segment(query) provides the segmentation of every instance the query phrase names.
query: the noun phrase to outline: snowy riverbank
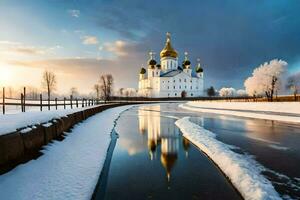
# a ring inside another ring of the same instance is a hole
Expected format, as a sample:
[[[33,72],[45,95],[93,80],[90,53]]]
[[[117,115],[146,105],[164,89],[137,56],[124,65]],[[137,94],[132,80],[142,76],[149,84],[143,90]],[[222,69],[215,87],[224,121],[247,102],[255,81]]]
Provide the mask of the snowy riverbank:
[[[30,111],[23,113],[8,114],[4,115],[0,115],[0,135],[1,135],[16,131],[16,129],[34,125],[48,122],[49,121],[56,118],[60,118],[69,114],[70,114],[87,109],[91,108],[96,106],[92,106],[88,107],[80,108],[68,109],[64,110],[64,109],[59,110],[43,111],[44,112],[36,111]]]
[[[288,122],[300,123],[300,102],[220,102],[196,101],[192,101],[185,104],[181,104],[180,107],[188,110],[200,112],[214,113],[219,114],[232,115],[236,116],[253,118],[262,119],[274,120]]]
[[[44,155],[23,165],[20,165],[11,171],[5,174],[0,176],[0,195],[2,199],[10,200],[54,199],[90,199],[99,177],[103,164],[105,160],[107,151],[110,141],[110,134],[114,126],[115,121],[122,112],[132,106],[123,106],[106,110],[91,117],[79,125],[76,125],[64,140],[60,142],[56,141],[46,146],[43,151]]]
[[[184,136],[202,150],[207,156],[211,158],[214,162],[223,172],[230,180],[235,187],[241,194],[246,200],[254,200],[281,199],[277,192],[275,190],[270,181],[269,181],[260,173],[265,169],[249,156],[238,154],[231,150],[231,147],[217,140],[215,134],[191,122],[187,116],[181,119],[176,121],[176,124],[180,129]]]

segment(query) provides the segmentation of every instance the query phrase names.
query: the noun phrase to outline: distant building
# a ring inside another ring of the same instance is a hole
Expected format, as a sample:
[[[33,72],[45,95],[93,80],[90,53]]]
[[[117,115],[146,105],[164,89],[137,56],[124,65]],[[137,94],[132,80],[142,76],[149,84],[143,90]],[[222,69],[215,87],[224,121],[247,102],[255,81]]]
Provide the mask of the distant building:
[[[204,77],[203,69],[200,65],[200,61],[198,58],[198,63],[194,71],[191,67],[191,62],[189,61],[187,52],[185,52],[185,58],[183,62],[181,68],[178,64],[178,54],[174,48],[171,45],[170,33],[167,33],[167,38],[165,46],[160,53],[160,64],[158,64],[154,58],[154,53],[150,51],[150,59],[148,62],[148,70],[142,67],[139,76],[139,85],[138,92],[139,96],[152,97],[195,97],[204,95]]]

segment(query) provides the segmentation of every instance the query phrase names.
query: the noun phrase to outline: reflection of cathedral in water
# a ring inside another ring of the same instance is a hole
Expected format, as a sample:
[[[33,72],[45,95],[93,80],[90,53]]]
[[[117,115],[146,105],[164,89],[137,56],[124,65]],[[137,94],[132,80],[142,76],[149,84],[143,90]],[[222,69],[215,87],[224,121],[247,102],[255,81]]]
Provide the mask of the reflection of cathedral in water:
[[[149,152],[151,160],[160,158],[162,164],[166,170],[168,180],[170,179],[171,171],[176,162],[178,156],[179,144],[180,143],[179,130],[174,126],[174,121],[167,118],[161,115],[160,109],[160,105],[154,105],[156,106],[147,107],[147,109],[144,107],[139,107],[138,113],[139,117],[139,130],[141,134],[147,133],[147,139]],[[189,141],[183,138],[182,145],[183,143],[183,148],[187,151],[189,147]]]

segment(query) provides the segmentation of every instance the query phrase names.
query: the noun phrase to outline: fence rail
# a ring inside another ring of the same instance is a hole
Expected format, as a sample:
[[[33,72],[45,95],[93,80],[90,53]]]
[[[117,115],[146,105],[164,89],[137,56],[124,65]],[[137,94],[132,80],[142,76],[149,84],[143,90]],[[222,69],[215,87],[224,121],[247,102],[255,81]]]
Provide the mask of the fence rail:
[[[24,87],[23,91],[24,92],[20,94],[20,99],[14,98],[6,98],[5,93],[5,88],[2,89],[2,96],[0,104],[2,108],[2,113],[5,114],[7,106],[20,106],[20,108],[19,108],[21,112],[26,112],[26,108],[31,107],[39,107],[39,111],[43,111],[45,107],[49,110],[54,107],[55,110],[59,109],[57,108],[63,106],[63,110],[70,106],[71,109],[75,108],[91,106],[101,103],[103,101],[97,100],[99,99],[87,98],[74,98],[71,94],[69,98],[57,99],[59,98],[49,99],[43,99],[43,98],[42,94],[39,95],[40,99],[26,99],[26,88]]]

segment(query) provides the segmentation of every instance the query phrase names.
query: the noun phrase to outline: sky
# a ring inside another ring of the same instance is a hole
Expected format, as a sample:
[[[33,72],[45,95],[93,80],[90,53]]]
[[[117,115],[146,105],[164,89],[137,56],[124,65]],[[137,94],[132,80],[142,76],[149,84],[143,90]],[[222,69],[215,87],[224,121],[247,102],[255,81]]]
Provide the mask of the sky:
[[[57,93],[68,93],[71,87],[77,87],[79,92],[88,94],[101,74],[111,73],[115,79],[115,88],[137,87],[139,70],[142,65],[147,66],[148,54],[150,50],[156,52],[156,59],[159,60],[159,53],[163,47],[166,39],[166,32],[170,32],[173,47],[178,51],[180,63],[184,58],[184,51],[188,52],[192,66],[196,66],[196,59],[200,58],[205,75],[205,87],[213,86],[217,88],[226,87],[243,88],[244,80],[251,75],[253,69],[263,63],[276,58],[284,60],[289,64],[289,73],[295,73],[300,72],[300,0],[198,0],[182,1],[172,0],[168,1],[160,0],[145,1],[137,0],[26,0],[19,1],[12,0],[0,0],[0,86],[12,86],[17,87],[31,85],[40,88],[42,73],[45,69],[53,71],[57,76]]]

